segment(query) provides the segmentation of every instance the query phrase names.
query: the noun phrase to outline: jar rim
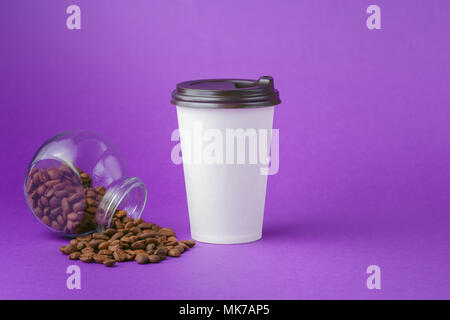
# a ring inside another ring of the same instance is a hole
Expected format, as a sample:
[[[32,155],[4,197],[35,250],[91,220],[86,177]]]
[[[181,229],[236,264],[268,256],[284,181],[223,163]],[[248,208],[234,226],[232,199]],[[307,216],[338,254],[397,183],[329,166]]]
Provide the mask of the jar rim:
[[[110,227],[114,214],[119,207],[123,210],[127,211],[127,215],[132,217],[133,219],[137,219],[141,217],[147,201],[148,192],[142,180],[137,177],[133,177],[129,178],[124,178],[115,185],[109,188],[102,199],[99,206],[104,213],[104,220],[101,222],[97,221],[100,233],[104,229]]]

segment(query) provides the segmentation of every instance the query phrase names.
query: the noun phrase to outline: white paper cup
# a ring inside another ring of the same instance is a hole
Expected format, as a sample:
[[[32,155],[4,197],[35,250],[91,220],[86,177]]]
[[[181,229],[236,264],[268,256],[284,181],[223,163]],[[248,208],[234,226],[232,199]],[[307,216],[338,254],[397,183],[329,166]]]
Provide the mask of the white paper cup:
[[[263,170],[268,164],[274,109],[274,105],[279,103],[278,92],[273,87],[273,80],[268,76],[257,81],[247,80],[213,80],[191,81],[179,84],[173,94],[173,102],[177,107],[177,111],[190,222],[192,238],[203,243],[227,244],[251,242],[261,238],[266,193],[267,177]],[[187,93],[183,92],[191,101],[185,105],[179,90],[193,83],[195,87]],[[260,92],[259,101],[255,101],[255,94],[251,93],[252,88]],[[209,101],[205,102],[205,90],[212,96]],[[193,96],[202,102],[193,102]],[[211,93],[211,81],[214,88]],[[228,88],[231,82],[234,88]],[[226,102],[219,101],[218,96]],[[243,86],[244,90],[235,86]],[[245,100],[250,96],[251,101]],[[232,90],[238,91],[235,95]]]

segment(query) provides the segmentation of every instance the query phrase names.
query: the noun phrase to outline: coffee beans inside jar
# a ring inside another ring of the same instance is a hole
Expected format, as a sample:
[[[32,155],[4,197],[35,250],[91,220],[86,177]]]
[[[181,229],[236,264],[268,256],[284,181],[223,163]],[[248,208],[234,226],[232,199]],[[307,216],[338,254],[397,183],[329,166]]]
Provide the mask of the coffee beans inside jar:
[[[178,241],[175,232],[169,228],[163,228],[153,223],[144,222],[141,218],[135,219],[128,217],[126,211],[120,210],[116,210],[109,228],[100,233],[94,233],[87,235],[79,236],[71,240],[69,244],[60,248],[60,251],[65,254],[72,260],[80,260],[86,263],[99,263],[111,268],[117,262],[135,261],[139,264],[157,263],[169,257],[178,257],[184,252],[195,246],[195,241],[191,240]]]
[[[105,188],[101,186],[93,187],[91,177],[85,172],[77,168],[72,168],[62,162],[59,167],[41,168],[34,167],[29,171],[26,187],[29,203],[34,213],[40,220],[44,224],[58,232],[70,235],[82,234],[96,230],[96,214],[98,210],[99,204],[106,192]]]

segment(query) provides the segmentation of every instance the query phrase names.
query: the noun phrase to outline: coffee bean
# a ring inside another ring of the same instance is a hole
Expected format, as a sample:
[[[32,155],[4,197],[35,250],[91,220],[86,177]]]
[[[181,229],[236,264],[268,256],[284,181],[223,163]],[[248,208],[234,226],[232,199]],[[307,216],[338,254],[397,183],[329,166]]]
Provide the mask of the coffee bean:
[[[50,198],[49,202],[49,206],[52,208],[54,208],[60,205],[60,199],[58,197],[54,196],[51,198]]]
[[[144,240],[140,240],[131,244],[131,249],[135,250],[138,249],[142,249],[142,250],[146,248],[146,245]]]
[[[47,171],[50,178],[50,179],[54,180],[55,179],[59,179],[61,175],[60,171],[56,168],[49,168],[51,169],[47,169],[49,170]]]
[[[103,263],[106,267],[110,267],[114,266],[116,261],[112,259],[108,259],[103,262]]]
[[[56,190],[58,191],[54,191],[54,195],[57,197],[61,199],[68,196],[70,194],[65,190]]]
[[[85,211],[91,214],[95,214],[97,211],[97,207],[93,206],[90,206],[86,208]]]
[[[87,254],[88,253],[93,253],[95,252],[94,249],[88,246],[84,248],[81,250],[81,253]]]
[[[189,248],[190,247],[186,245],[186,244],[182,242],[178,242],[178,245],[183,247],[184,251],[188,250]]]
[[[134,223],[131,221],[129,221],[129,222],[125,224],[124,228],[126,229],[130,229],[134,227]]]
[[[39,197],[39,196],[36,191],[35,189],[34,191],[32,191],[29,195],[29,199],[31,199],[35,201],[36,202]]]
[[[68,220],[66,224],[67,233],[72,233],[74,228],[74,224],[72,220]]]
[[[96,208],[97,204],[97,201],[92,198],[86,198],[86,202],[88,206],[95,206]]]
[[[124,233],[122,232],[117,232],[112,236],[111,236],[110,240],[113,241],[119,239],[123,236],[124,236]]]
[[[114,223],[115,228],[118,229],[123,229],[123,225],[121,221],[120,220],[116,220]]]
[[[40,175],[40,180],[44,183],[49,180],[50,180],[50,177],[46,169],[42,168],[39,173]]]
[[[92,235],[90,234],[88,235],[79,236],[76,238],[80,241],[88,241],[92,240]]]
[[[105,241],[103,240],[94,239],[89,242],[89,246],[95,249],[95,248],[99,248],[97,247]]]
[[[178,240],[174,237],[173,236],[169,237],[166,241],[166,245],[169,246],[176,246],[178,244]]]
[[[181,253],[185,252],[184,251],[184,248],[182,246],[178,245],[177,245],[173,248],[176,249]]]
[[[132,244],[133,243],[137,241],[142,239],[140,239],[140,238],[134,235],[129,235],[128,237],[130,238]]]
[[[113,229],[109,228],[111,229],[107,229],[102,233],[105,235],[109,237],[110,237],[116,233],[116,231],[117,230]]]
[[[162,228],[159,230],[159,234],[165,236],[175,236],[175,232],[172,229],[168,228]]]
[[[103,250],[99,250],[98,254],[109,256],[112,256],[113,254],[113,252],[107,249],[101,249]]]
[[[71,203],[71,204],[76,202],[84,198],[84,194],[82,192],[78,192],[73,194],[68,197],[68,202]]]
[[[77,251],[75,252],[71,252],[73,253],[69,254],[69,259],[72,260],[78,260],[80,257],[81,253]]]
[[[90,177],[87,173],[83,172],[80,173],[80,178],[83,179],[90,179]]]
[[[131,242],[131,241],[130,237],[125,236],[121,238],[120,241],[130,244]]]
[[[77,246],[73,244],[70,244],[64,247],[66,248],[63,249],[63,253],[67,255],[68,255],[76,251],[78,251]]]
[[[67,217],[68,220],[76,221],[77,219],[77,213],[73,212],[72,212],[68,214]]]
[[[174,242],[178,242],[178,239],[177,238],[173,236],[169,236],[168,238],[167,236],[167,241]]]
[[[76,232],[78,233],[80,232],[82,228],[80,228],[80,222],[76,221],[75,220],[72,224],[72,232]]]
[[[91,189],[88,189],[87,193],[86,191],[86,196],[87,198],[91,198],[95,199],[97,195],[95,191]]]
[[[54,185],[53,188],[55,191],[64,189],[66,186],[67,185],[63,182],[61,182],[59,183]]]
[[[137,256],[136,254],[135,261],[140,264],[145,264],[149,263],[149,257],[145,254],[138,254]]]
[[[179,257],[181,255],[180,251],[174,248],[175,249],[171,249],[168,251],[168,255],[172,257]]]
[[[33,180],[33,184],[35,185],[39,185],[43,182],[40,179],[39,175],[38,174],[34,174],[32,180]]]
[[[43,216],[43,211],[42,209],[38,207],[39,208],[35,208],[34,211],[35,215],[40,218]]]
[[[83,211],[85,209],[86,205],[84,201],[80,201],[73,204],[73,210],[76,211]]]
[[[126,255],[125,251],[119,248],[113,252],[113,255],[116,261],[125,261],[127,259],[127,255]]]
[[[195,241],[191,240],[182,240],[184,241],[180,241],[185,244],[190,248],[194,247],[196,243]]]
[[[161,261],[161,259],[159,255],[156,255],[152,254],[154,255],[149,255],[149,259],[150,263],[157,263]]]
[[[26,190],[29,195],[33,190],[34,188],[34,184],[32,179],[29,179],[27,182],[27,188]]]
[[[45,182],[44,185],[48,188],[52,188],[51,190],[55,191],[54,190],[52,187],[53,187],[61,182],[59,179],[53,179],[55,180],[50,180]]]
[[[130,249],[125,249],[127,250],[124,250],[126,254],[127,254],[129,259],[134,259],[137,253],[137,252]]]
[[[36,190],[37,194],[41,196],[44,195],[44,194],[46,190],[46,186],[42,184],[42,185],[39,186]]]
[[[159,248],[155,250],[154,254],[159,255],[160,257],[162,256],[166,257],[168,255],[168,251],[169,251],[167,248],[163,247],[159,247]]]
[[[50,199],[54,193],[54,190],[51,188],[47,188],[47,189],[44,194],[44,198],[45,197],[48,199]]]
[[[49,217],[47,216],[43,216],[41,220],[44,224],[49,225],[50,225],[51,221]]]
[[[141,229],[137,227],[134,227],[129,230],[135,235],[139,234],[141,231]]]
[[[33,167],[30,171],[29,173],[29,177],[31,177],[35,174],[36,174],[37,171],[38,173],[38,169],[37,167]]]
[[[80,241],[77,245],[77,250],[81,250],[87,246],[87,242],[83,241]]]
[[[60,226],[63,226],[64,224],[64,220],[62,216],[60,215],[57,216],[57,221]]]
[[[55,208],[50,210],[50,215],[53,217],[55,217],[61,213],[62,213],[62,208],[60,207]]]
[[[114,240],[110,239],[110,241],[109,239],[110,245],[120,245],[120,240],[116,240],[118,239]]]
[[[138,234],[136,235],[142,239],[150,238],[151,237],[155,237],[157,234],[157,232],[153,231],[143,231],[145,232],[141,232]]]
[[[90,263],[94,261],[93,259],[93,255],[85,254],[81,254],[79,258],[80,261],[81,259],[81,261],[86,263]]]
[[[109,246],[110,245],[108,241],[107,243],[106,241],[98,245],[98,249],[101,250],[107,249]]]
[[[44,196],[43,196],[39,199],[41,203],[44,208],[49,206],[49,202],[47,198]]]
[[[143,222],[138,225],[136,226],[139,227],[141,229],[151,229],[153,225],[152,223],[147,223]]]
[[[99,254],[97,254],[93,256],[95,262],[98,263],[102,264],[105,262],[103,261],[109,260],[108,256]]]
[[[126,211],[122,210],[120,210],[116,212],[115,215],[117,219],[121,219],[126,217],[127,215]]]
[[[71,208],[69,203],[67,199],[68,198],[63,198],[61,201],[61,207],[63,212],[67,214],[71,211]]]
[[[93,239],[108,240],[109,238],[109,237],[103,234],[97,233],[93,233],[92,236]]]
[[[126,216],[122,218],[122,222],[126,224],[126,223],[130,222],[130,221],[134,223],[134,219],[133,218],[129,216]]]
[[[146,245],[150,244],[152,243],[156,245],[154,246],[159,246],[161,243],[158,239],[154,238],[146,238],[145,241]]]

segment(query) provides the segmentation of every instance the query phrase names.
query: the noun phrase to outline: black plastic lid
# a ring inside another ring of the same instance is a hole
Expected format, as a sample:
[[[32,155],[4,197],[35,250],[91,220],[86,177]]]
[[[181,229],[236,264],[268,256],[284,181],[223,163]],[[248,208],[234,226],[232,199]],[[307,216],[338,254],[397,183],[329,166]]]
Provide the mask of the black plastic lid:
[[[234,79],[217,79],[195,80],[188,81],[177,84],[176,88],[172,93],[172,98],[171,103],[177,106],[184,107],[217,108],[239,108],[262,107],[272,106],[280,104],[279,93],[274,87],[273,77],[265,76],[256,80]]]

